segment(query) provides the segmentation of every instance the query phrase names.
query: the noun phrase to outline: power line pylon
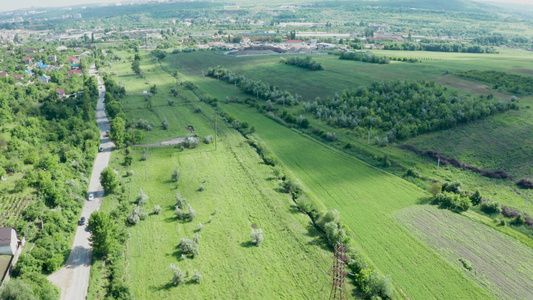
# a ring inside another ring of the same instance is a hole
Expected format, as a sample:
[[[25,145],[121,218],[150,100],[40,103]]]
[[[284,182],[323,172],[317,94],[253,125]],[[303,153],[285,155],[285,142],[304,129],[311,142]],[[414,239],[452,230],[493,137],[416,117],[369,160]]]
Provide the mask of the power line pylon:
[[[345,299],[349,299],[346,293],[345,282],[345,278],[348,273],[345,269],[346,264],[350,261],[346,253],[348,251],[348,247],[340,243],[336,243],[332,267],[330,271],[330,275],[332,276],[332,281],[331,283],[332,287],[329,299],[336,299],[340,300]]]

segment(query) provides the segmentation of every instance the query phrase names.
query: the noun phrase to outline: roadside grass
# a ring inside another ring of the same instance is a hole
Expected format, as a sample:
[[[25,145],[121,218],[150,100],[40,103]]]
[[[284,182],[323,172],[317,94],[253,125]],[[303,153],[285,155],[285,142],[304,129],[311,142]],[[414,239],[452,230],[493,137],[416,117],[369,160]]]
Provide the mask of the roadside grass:
[[[395,212],[394,217],[407,227],[413,233],[438,253],[460,268],[464,267],[458,259],[463,259],[471,263],[472,270],[463,269],[465,273],[471,278],[489,290],[499,299],[529,299],[533,293],[532,281],[533,275],[533,248],[526,245],[498,231],[449,211],[440,209],[435,206],[414,206]]]

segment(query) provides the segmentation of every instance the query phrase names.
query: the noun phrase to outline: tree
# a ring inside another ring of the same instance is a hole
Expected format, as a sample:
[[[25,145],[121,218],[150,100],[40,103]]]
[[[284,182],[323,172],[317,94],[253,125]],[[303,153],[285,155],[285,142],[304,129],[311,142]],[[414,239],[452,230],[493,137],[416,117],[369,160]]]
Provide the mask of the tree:
[[[253,229],[252,230],[251,235],[250,233],[251,242],[257,246],[260,246],[264,240],[263,233],[262,229],[256,229],[258,230]]]
[[[111,126],[111,132],[110,132],[112,140],[114,141],[117,147],[119,147],[123,144],[125,136],[125,121],[121,117],[117,117],[112,121]]]
[[[178,182],[180,175],[180,174],[177,169],[174,169],[174,170],[171,177],[172,181],[177,182]]]
[[[178,285],[182,284],[185,280],[185,272],[183,271],[178,267],[171,263],[169,268],[173,273],[172,283],[177,286]]]
[[[88,227],[91,232],[90,242],[95,252],[99,253],[105,256],[112,253],[117,249],[118,245],[117,238],[118,240],[118,228],[117,224],[110,214],[106,213],[102,211],[96,211],[91,214],[89,219],[89,223]]]
[[[157,49],[151,52],[152,54],[153,55],[160,60],[162,60],[165,56],[166,58],[166,53],[163,51],[159,49]]]
[[[191,255],[194,257],[198,255],[199,253],[198,244],[193,241],[193,240],[186,238],[181,238],[178,247],[181,252],[186,255]]]
[[[110,167],[106,167],[102,172],[100,176],[100,182],[106,192],[112,193],[117,188],[119,183],[115,171]]]
[[[442,184],[439,182],[436,182],[432,183],[428,190],[434,196],[435,196],[442,191]]]
[[[140,64],[140,60],[134,60],[132,63],[132,67],[131,67],[133,71],[135,74],[139,74],[141,73]]]
[[[34,296],[31,285],[19,279],[12,279],[4,285],[1,295],[2,299],[7,300],[37,300],[37,297]]]
[[[162,126],[164,130],[167,130],[169,125],[167,120],[166,117],[165,117],[162,122]]]

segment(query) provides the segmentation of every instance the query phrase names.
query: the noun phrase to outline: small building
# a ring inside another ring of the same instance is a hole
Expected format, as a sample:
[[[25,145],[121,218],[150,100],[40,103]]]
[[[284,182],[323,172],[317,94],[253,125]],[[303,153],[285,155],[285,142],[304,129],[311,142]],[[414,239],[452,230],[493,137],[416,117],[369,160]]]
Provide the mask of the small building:
[[[0,254],[7,255],[15,255],[17,251],[19,242],[17,238],[16,230],[12,227],[0,227]]]
[[[81,65],[80,67],[80,64],[71,64],[71,70],[76,70],[80,69]]]
[[[33,54],[38,52],[34,49],[32,48],[31,48],[27,50],[26,51],[27,54]]]
[[[300,40],[288,40],[284,43],[302,43],[302,41]]]
[[[70,64],[75,64],[79,63],[79,61],[77,57],[70,57],[69,56],[68,61]]]
[[[68,71],[68,75],[75,74],[81,75],[82,74],[82,70],[76,69],[78,70],[70,70]]]
[[[11,76],[14,77],[12,78],[19,80],[23,80],[24,78],[24,74],[16,74]]]
[[[65,93],[65,89],[56,89],[56,93],[57,93],[60,99],[63,99],[64,98],[66,94]]]
[[[65,46],[60,46],[56,48],[56,51],[66,51],[68,48]]]
[[[11,55],[15,52],[12,50],[8,50],[7,52],[6,50],[6,55]]]
[[[31,64],[32,62],[32,58],[28,56],[24,57],[23,56],[23,61],[28,64]]]
[[[50,79],[50,76],[49,76],[45,74],[39,77],[38,78],[39,81],[45,83],[49,83]]]
[[[56,62],[57,60],[57,56],[55,55],[51,55],[50,54],[49,59],[51,62]]]
[[[9,76],[8,72],[6,72],[2,71],[1,73],[0,71],[0,77],[6,76],[9,77]]]

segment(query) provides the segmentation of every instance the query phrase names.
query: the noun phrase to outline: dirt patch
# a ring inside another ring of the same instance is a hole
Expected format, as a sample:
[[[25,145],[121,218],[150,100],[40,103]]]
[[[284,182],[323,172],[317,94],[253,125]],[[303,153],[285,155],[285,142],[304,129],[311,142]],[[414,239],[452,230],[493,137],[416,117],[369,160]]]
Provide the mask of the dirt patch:
[[[149,147],[156,146],[169,146],[178,145],[183,143],[188,139],[194,142],[199,142],[198,138],[194,137],[178,137],[180,138],[176,138],[160,142],[149,144],[136,144],[135,146]]]
[[[493,94],[495,98],[504,99],[508,99],[513,95],[506,94],[496,91],[490,89],[488,85],[478,82],[462,79],[451,76],[442,76],[431,79],[436,82],[443,85],[463,90],[474,94],[485,95]]]
[[[527,69],[509,69],[511,70],[506,70],[508,71],[520,73],[529,75],[533,75],[533,70]]]

